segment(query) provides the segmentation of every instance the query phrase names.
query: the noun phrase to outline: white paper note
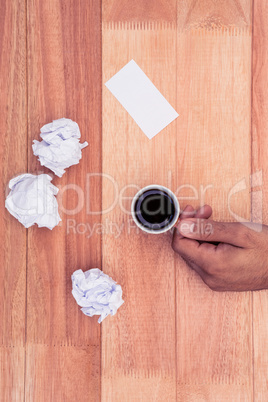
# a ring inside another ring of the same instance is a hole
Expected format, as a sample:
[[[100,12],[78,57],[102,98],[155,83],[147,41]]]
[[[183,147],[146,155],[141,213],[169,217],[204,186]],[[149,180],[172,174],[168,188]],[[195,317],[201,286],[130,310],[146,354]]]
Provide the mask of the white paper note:
[[[175,119],[178,117],[178,114],[173,108],[136,63],[133,59],[128,63],[106,83],[106,86],[128,112],[148,138],[151,139]]]

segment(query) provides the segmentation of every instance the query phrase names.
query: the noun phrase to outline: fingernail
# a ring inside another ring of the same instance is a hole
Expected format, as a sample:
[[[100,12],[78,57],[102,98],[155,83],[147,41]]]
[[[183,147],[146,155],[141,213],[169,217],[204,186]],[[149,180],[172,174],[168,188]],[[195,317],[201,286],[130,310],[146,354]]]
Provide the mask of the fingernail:
[[[189,222],[182,221],[179,226],[179,229],[180,233],[185,235],[194,233],[195,227],[195,222],[187,221]]]

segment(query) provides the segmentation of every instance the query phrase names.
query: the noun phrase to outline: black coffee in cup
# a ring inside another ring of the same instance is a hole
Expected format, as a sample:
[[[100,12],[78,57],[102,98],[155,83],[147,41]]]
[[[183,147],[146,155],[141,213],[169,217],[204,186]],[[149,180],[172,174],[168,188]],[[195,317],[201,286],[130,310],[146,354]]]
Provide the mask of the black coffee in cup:
[[[147,190],[140,194],[136,201],[134,205],[134,213],[137,220],[142,226],[148,229],[153,231],[162,230],[168,226],[171,225],[174,220],[176,213],[176,209],[173,198],[165,191],[160,189],[155,188],[155,189],[152,188]]]

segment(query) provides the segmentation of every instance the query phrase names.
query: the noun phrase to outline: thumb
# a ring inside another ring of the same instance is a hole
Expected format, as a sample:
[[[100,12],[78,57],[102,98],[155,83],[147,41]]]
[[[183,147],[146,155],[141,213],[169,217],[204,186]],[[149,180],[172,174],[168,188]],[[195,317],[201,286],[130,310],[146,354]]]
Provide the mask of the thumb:
[[[245,247],[249,246],[250,242],[251,233],[249,228],[244,225],[240,223],[218,222],[212,220],[204,219],[185,219],[179,223],[178,227],[177,227],[181,235],[185,237],[201,241],[210,242],[221,242],[226,243],[240,247]]]

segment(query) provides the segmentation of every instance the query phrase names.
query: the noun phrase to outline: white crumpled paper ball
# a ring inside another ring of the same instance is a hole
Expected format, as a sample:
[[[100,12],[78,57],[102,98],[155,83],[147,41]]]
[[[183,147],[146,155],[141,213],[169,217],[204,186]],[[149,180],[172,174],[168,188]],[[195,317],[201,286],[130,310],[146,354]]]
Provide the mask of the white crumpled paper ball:
[[[87,141],[82,144],[79,141],[81,136],[78,124],[70,119],[61,118],[43,126],[41,129],[41,135],[42,141],[40,142],[34,139],[32,147],[34,155],[37,156],[42,166],[45,166],[54,172],[57,176],[61,177],[65,173],[65,169],[73,165],[78,164],[82,156],[81,150],[87,146]]]
[[[10,192],[7,197],[5,202],[5,206],[14,217],[27,228],[35,224],[39,227],[46,227],[52,230],[61,220],[58,211],[58,205],[56,197],[55,197],[58,192],[58,188],[51,183],[52,178],[48,174],[34,175],[26,173],[18,176],[9,181]]]
[[[122,288],[114,280],[97,268],[94,268],[84,272],[80,269],[74,272],[71,278],[72,280],[72,293],[78,305],[82,307],[82,312],[86,315],[91,317],[95,315],[101,315],[97,322],[101,323],[109,314],[114,315],[116,314],[117,310],[124,302],[122,299]]]

